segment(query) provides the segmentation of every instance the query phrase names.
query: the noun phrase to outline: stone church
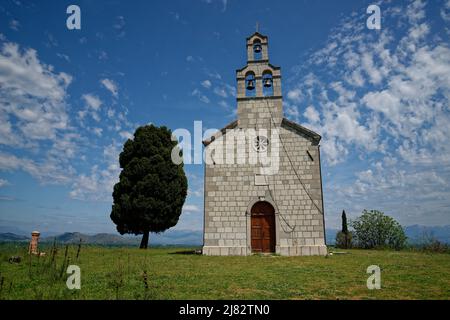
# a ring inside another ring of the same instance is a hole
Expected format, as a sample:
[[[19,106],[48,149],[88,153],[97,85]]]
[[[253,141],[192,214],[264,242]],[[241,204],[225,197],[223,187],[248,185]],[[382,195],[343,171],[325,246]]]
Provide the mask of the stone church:
[[[268,46],[268,37],[256,32],[246,40],[247,65],[237,71],[237,119],[202,142],[205,147],[205,154],[209,154],[212,161],[206,161],[204,188],[204,236],[203,255],[248,255],[256,253],[273,253],[290,256],[313,255],[326,255],[324,216],[319,143],[321,139],[320,135],[302,126],[283,117],[283,109],[281,85],[281,69],[269,63]],[[262,152],[272,152],[272,170],[264,170],[265,164],[252,161],[252,156],[258,158]],[[224,146],[225,151],[238,159],[237,163],[218,161],[220,153],[218,146]],[[246,141],[249,145],[228,145],[228,140]],[[244,136],[241,132],[253,132],[253,136],[248,134]]]

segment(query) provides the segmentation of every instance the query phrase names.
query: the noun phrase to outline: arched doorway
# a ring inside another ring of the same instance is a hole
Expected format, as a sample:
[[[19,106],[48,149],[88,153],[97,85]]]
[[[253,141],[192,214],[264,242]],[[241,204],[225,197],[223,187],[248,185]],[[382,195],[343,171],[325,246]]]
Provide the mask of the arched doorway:
[[[269,203],[265,201],[261,201],[254,204],[251,209],[251,244],[252,252],[258,253],[275,252],[275,211],[273,206]]]

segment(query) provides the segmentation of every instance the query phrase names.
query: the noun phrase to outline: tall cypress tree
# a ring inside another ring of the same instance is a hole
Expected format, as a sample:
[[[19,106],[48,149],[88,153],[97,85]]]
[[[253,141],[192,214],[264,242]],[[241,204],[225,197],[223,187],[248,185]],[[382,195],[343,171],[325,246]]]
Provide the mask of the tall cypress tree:
[[[342,220],[342,230],[340,231],[336,234],[336,245],[337,247],[347,249],[351,247],[352,243],[352,233],[348,230],[347,219],[346,214],[344,209],[341,216]]]
[[[342,215],[342,232],[347,235],[348,233],[347,219],[346,215],[345,210],[343,210]]]
[[[187,193],[187,180],[182,163],[174,164],[171,157],[172,149],[177,147],[177,141],[172,141],[171,137],[172,133],[168,128],[148,125],[137,128],[133,140],[129,139],[124,145],[119,160],[122,170],[120,174],[120,180],[114,187],[113,196],[114,200],[110,217],[117,227],[117,231],[121,234],[129,233],[137,235],[143,234],[140,248],[147,248],[150,232],[162,232],[171,227],[175,226],[178,222]]]

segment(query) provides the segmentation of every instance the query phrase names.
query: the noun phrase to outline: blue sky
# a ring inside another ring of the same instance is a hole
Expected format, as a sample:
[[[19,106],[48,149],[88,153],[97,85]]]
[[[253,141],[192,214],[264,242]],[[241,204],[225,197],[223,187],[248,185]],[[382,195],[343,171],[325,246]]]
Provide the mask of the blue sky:
[[[4,229],[54,231],[113,232],[115,227],[109,218],[112,188],[120,171],[116,160],[123,144],[137,126],[149,123],[193,130],[194,121],[203,121],[203,129],[220,128],[235,118],[235,70],[245,65],[245,38],[255,31],[256,20],[260,22],[260,32],[269,36],[269,51],[271,63],[282,67],[285,116],[322,134],[322,164],[327,228],[338,227],[342,208],[353,218],[364,209],[381,209],[404,224],[442,225],[450,223],[450,145],[446,136],[450,125],[450,50],[449,43],[450,1],[255,1],[209,0],[171,1],[30,1],[8,0],[0,4],[0,226]],[[190,191],[177,229],[201,230],[203,215],[203,166],[186,165]],[[381,5],[382,30],[368,30],[366,8],[373,3]],[[67,30],[66,25],[66,7],[76,3],[81,9],[81,30]]]

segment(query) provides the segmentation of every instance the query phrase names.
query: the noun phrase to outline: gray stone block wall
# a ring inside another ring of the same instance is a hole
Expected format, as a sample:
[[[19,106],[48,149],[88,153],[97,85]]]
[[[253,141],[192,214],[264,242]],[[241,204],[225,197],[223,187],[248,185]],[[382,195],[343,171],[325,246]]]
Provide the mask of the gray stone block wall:
[[[238,94],[237,98],[238,118],[237,125],[228,133],[219,132],[213,141],[205,146],[207,152],[215,159],[214,163],[205,164],[204,229],[204,240],[203,255],[251,255],[251,218],[250,211],[253,204],[259,201],[268,201],[275,209],[275,223],[276,253],[283,255],[325,255],[327,251],[325,244],[325,231],[323,213],[319,148],[318,143],[319,138],[312,136],[310,131],[297,125],[287,125],[283,120],[283,113],[281,91],[281,69],[266,62],[254,62],[251,49],[254,39],[259,38],[263,44],[264,59],[268,59],[267,48],[267,37],[256,33],[247,39],[248,58],[249,62],[247,66],[237,71]],[[277,145],[269,140],[269,153],[278,150],[279,156],[279,171],[275,174],[261,176],[261,164],[249,164],[249,156],[255,156],[250,149],[251,139],[246,140],[244,148],[235,141],[239,134],[248,129],[266,129],[269,139],[273,130],[278,129],[282,144]],[[270,70],[273,77],[273,97],[262,97],[262,72]],[[256,75],[256,98],[245,97],[245,75],[250,71]],[[236,144],[229,144],[224,154],[218,151],[221,145],[226,145],[228,138]],[[227,155],[235,160],[232,164],[227,164],[226,159]]]
[[[249,207],[256,202],[263,199],[275,204],[276,213],[276,253],[283,255],[326,255],[324,236],[323,214],[313,205],[312,199],[318,208],[322,208],[321,182],[318,152],[318,147],[307,137],[301,135],[290,128],[284,126],[280,128],[282,142],[285,148],[280,148],[280,165],[278,174],[265,176],[268,185],[255,185],[255,175],[260,174],[260,166],[247,164],[217,164],[206,165],[205,176],[205,201],[204,254],[211,255],[251,255],[250,232],[250,216]],[[233,138],[238,133],[239,127],[216,139],[214,143],[224,143],[227,138]],[[294,171],[293,165],[309,195],[305,191]],[[314,159],[312,161],[307,150]],[[290,155],[290,161],[286,153]]]

